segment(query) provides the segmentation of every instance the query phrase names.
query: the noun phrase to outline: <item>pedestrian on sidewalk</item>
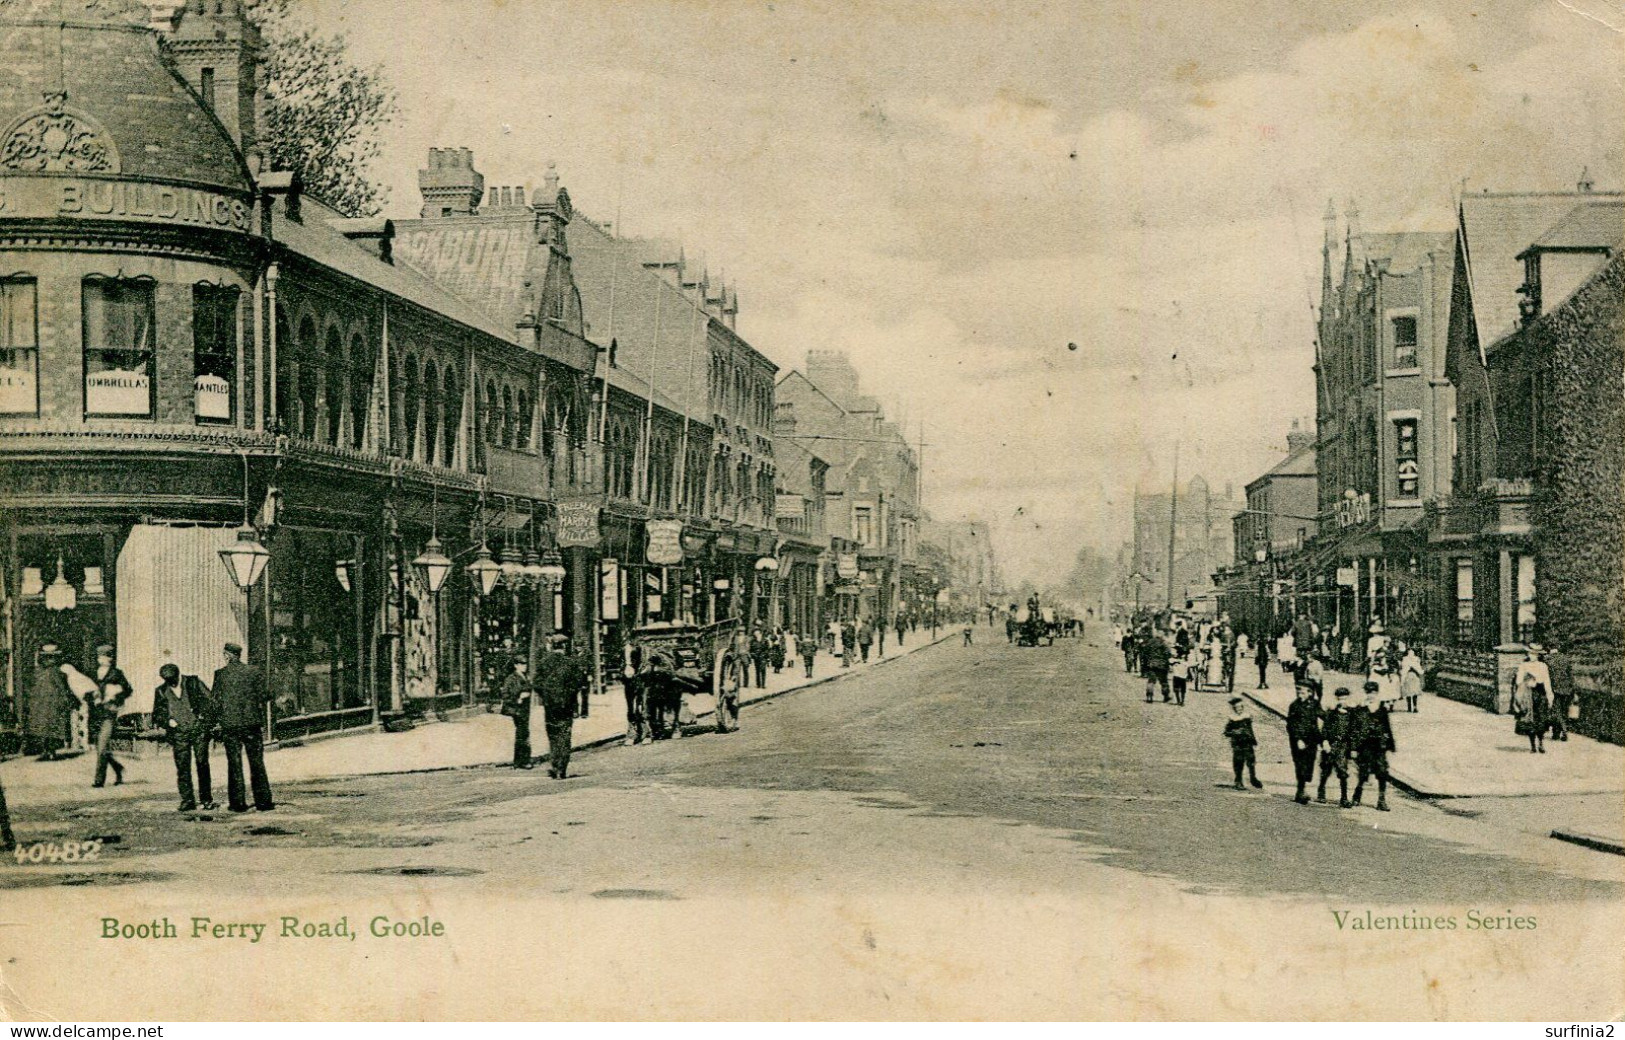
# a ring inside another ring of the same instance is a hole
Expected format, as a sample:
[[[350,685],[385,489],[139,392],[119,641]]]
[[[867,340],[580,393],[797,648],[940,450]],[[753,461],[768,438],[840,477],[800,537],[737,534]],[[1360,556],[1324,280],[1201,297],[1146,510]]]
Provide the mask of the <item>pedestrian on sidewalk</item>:
[[[866,618],[859,627],[857,634],[858,644],[862,662],[867,664],[875,638],[874,627],[871,620]]]
[[[1550,693],[1552,682],[1549,670],[1540,658],[1541,646],[1532,643],[1527,647],[1525,660],[1519,663],[1514,677],[1510,711],[1515,719],[1515,732],[1529,739],[1531,753],[1544,753],[1544,736],[1551,723]]]
[[[1300,683],[1296,688],[1296,697],[1289,708],[1287,716],[1287,731],[1297,787],[1294,800],[1299,804],[1308,804],[1310,800],[1306,789],[1313,780],[1318,749],[1321,742],[1319,692],[1308,685]]]
[[[627,728],[625,746],[634,746],[651,737],[648,708],[648,693],[649,679],[652,669],[642,661],[641,649],[634,647],[630,653],[628,662],[623,672],[623,692],[626,704]]]
[[[228,770],[228,808],[234,812],[246,812],[248,808],[244,787],[243,760],[246,756],[254,807],[264,813],[275,808],[264,760],[264,729],[267,704],[271,701],[264,675],[259,668],[246,664],[241,660],[242,648],[236,642],[224,645],[226,664],[215,672],[212,691],[219,708],[222,734]]]
[[[1400,694],[1409,713],[1417,713],[1425,675],[1421,660],[1414,647],[1406,646],[1399,664],[1399,678]]]
[[[896,646],[900,649],[904,644],[904,637],[906,630],[906,623],[903,615],[898,615],[895,620]]]
[[[61,670],[61,654],[56,642],[48,642],[41,645],[36,656],[36,665],[29,694],[27,735],[29,751],[38,752],[38,761],[54,761],[61,757],[59,753],[67,743],[71,716],[80,706]]]
[[[1252,788],[1259,789],[1263,786],[1256,776],[1256,748],[1257,742],[1252,719],[1245,706],[1244,699],[1239,695],[1230,697],[1231,716],[1225,722],[1224,735],[1231,745],[1235,789],[1244,789],[1243,780],[1244,770],[1248,774]]]
[[[849,620],[842,625],[840,637],[840,647],[842,668],[850,668],[853,663],[856,651],[857,638],[855,624]]]
[[[781,672],[786,662],[786,635],[782,627],[777,627],[769,641],[769,661],[775,676]]]
[[[797,639],[797,646],[804,668],[805,678],[812,678],[814,673],[814,664],[818,646],[818,640],[809,633],[803,635]]]
[[[1236,638],[1226,638],[1221,645],[1221,684],[1226,692],[1234,692],[1235,675],[1237,665],[1238,645]]]
[[[1378,783],[1378,801],[1376,807],[1379,811],[1389,811],[1386,801],[1386,792],[1389,780],[1387,755],[1395,749],[1388,704],[1381,699],[1380,686],[1377,682],[1367,681],[1364,687],[1366,702],[1350,711],[1350,724],[1355,736],[1355,754],[1358,765],[1358,777],[1352,801],[1353,805],[1360,806],[1364,787],[1368,778],[1374,774]]]
[[[541,701],[544,714],[544,725],[549,745],[549,776],[560,781],[567,777],[573,742],[573,723],[578,702],[583,690],[590,687],[590,673],[584,661],[571,652],[567,637],[556,633],[551,638],[553,650],[544,663],[540,684]]]
[[[1145,669],[1146,681],[1145,691],[1146,703],[1152,703],[1154,691],[1160,690],[1163,703],[1170,703],[1170,684],[1169,680],[1170,652],[1167,644],[1158,633],[1152,630],[1141,652],[1142,667]]]
[[[770,648],[766,635],[758,628],[753,630],[749,645],[749,658],[754,670],[756,688],[765,689],[766,685],[766,675],[770,657]]]
[[[514,726],[514,738],[512,764],[515,769],[533,769],[530,729],[533,687],[528,674],[528,664],[521,654],[515,653],[510,662],[510,673],[504,680],[501,689],[502,698],[501,713],[511,718]]]
[[[1576,703],[1572,664],[1567,654],[1553,647],[1546,655],[1546,662],[1551,680],[1552,704],[1552,739],[1559,741],[1568,741],[1568,722],[1579,717]]]
[[[968,623],[964,625],[962,633],[962,646],[968,647],[973,645],[973,623]]]
[[[1267,673],[1270,656],[1269,642],[1267,638],[1262,637],[1257,641],[1256,652],[1256,665],[1258,673],[1257,689],[1268,689]]]
[[[95,677],[96,689],[89,705],[89,727],[94,739],[96,759],[92,787],[99,788],[104,787],[108,768],[114,772],[115,786],[123,784],[124,768],[113,756],[111,743],[122,707],[133,692],[125,675],[116,665],[113,647],[107,643],[96,648],[97,664]]]
[[[196,676],[183,676],[176,664],[166,663],[160,669],[161,684],[155,689],[151,717],[152,725],[170,745],[175,770],[180,812],[217,809],[212,797],[212,779],[209,754],[212,732],[218,721],[218,713],[209,692]],[[192,777],[195,762],[196,788]]]
[[[1349,763],[1353,750],[1354,734],[1349,711],[1350,689],[1339,686],[1334,692],[1334,706],[1322,715],[1322,745],[1317,802],[1325,804],[1327,783],[1330,775],[1335,772],[1340,784],[1340,807],[1347,808],[1351,806],[1348,796]]]
[[[839,620],[832,619],[828,624],[825,636],[825,649],[832,654],[838,653],[842,626]]]
[[[1138,671],[1138,650],[1136,633],[1131,629],[1125,632],[1121,641],[1125,672],[1132,674]]]

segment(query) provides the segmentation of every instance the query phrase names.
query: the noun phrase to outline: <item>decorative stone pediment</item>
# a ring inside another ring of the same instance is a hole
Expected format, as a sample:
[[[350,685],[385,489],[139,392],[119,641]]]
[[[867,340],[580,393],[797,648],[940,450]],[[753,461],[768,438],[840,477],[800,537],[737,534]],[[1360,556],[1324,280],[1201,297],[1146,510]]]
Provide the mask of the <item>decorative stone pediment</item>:
[[[45,106],[18,119],[0,137],[0,170],[29,173],[43,172],[116,173],[119,169],[118,155],[110,136],[90,117],[67,107],[65,93],[47,93]]]

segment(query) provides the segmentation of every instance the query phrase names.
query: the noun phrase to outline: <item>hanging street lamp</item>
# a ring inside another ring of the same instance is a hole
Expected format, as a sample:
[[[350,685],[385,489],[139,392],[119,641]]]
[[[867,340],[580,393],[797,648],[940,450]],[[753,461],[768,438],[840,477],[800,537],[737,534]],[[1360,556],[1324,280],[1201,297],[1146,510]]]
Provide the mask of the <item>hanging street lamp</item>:
[[[482,543],[476,552],[475,558],[465,569],[482,596],[490,595],[502,573],[501,567],[496,563],[488,546]]]
[[[219,550],[219,554],[237,588],[246,594],[258,581],[270,557],[269,551],[261,544],[253,527],[246,524],[237,531],[237,541],[227,548]]]
[[[423,571],[427,587],[431,594],[438,595],[448,577],[453,564],[451,559],[444,555],[441,544],[437,537],[432,536],[425,545],[422,553],[411,562]]]

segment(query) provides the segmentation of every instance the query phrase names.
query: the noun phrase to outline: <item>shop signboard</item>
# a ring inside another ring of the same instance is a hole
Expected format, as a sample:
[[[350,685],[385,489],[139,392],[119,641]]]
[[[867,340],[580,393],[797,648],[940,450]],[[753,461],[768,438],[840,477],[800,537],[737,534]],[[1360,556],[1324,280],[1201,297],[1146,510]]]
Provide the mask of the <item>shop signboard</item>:
[[[227,421],[231,420],[231,387],[227,380],[217,375],[207,374],[199,374],[194,382],[195,415],[200,419]]]
[[[837,575],[844,580],[850,581],[858,578],[860,573],[857,554],[853,553],[841,553],[837,559]]]
[[[646,558],[649,564],[657,566],[673,566],[682,563],[684,557],[682,542],[682,522],[677,520],[651,520],[646,522],[647,539]]]
[[[591,501],[568,501],[559,503],[556,507],[556,540],[559,547],[597,547],[601,540],[599,524],[599,506]]]
[[[36,381],[35,374],[31,367],[8,367],[0,364],[0,414],[34,414],[37,410]]]
[[[119,369],[115,368],[87,374],[85,381],[85,414],[100,416],[148,416],[151,410],[151,383],[149,375],[144,371]]]
[[[778,519],[800,520],[805,519],[805,501],[800,495],[779,493],[775,497],[775,514]]]
[[[1336,576],[1336,582],[1340,586],[1353,588],[1356,584],[1358,579],[1358,568],[1354,566],[1342,566],[1337,569]]]

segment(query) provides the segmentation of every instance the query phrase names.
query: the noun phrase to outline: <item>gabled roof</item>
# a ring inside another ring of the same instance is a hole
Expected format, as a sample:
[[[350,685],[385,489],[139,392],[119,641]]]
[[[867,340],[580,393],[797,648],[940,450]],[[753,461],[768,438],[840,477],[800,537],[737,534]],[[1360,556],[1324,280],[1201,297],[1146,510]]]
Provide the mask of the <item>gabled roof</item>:
[[[1625,198],[1582,203],[1573,208],[1555,225],[1544,233],[1519,256],[1538,250],[1600,249],[1617,247],[1625,238]]]
[[[1463,195],[1459,209],[1458,241],[1466,258],[1467,287],[1475,321],[1480,352],[1515,328],[1520,317],[1517,291],[1524,281],[1523,265],[1518,258],[1529,245],[1557,226],[1579,203],[1606,202],[1625,197],[1616,192],[1484,193]]]
[[[1351,245],[1356,259],[1362,262],[1388,260],[1388,271],[1399,274],[1409,273],[1421,265],[1430,253],[1442,253],[1451,247],[1453,234],[1450,230],[1435,231],[1409,231],[1359,234],[1353,238]]]

